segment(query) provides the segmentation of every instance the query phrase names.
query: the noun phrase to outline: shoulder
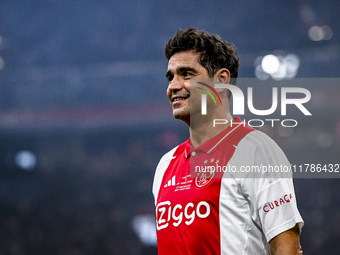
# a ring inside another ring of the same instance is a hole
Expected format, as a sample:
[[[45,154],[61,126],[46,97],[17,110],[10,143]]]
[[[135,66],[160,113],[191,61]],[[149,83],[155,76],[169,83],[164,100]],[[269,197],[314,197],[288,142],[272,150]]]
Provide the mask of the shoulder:
[[[254,159],[260,160],[263,163],[270,163],[277,164],[283,162],[287,163],[288,161],[283,151],[275,141],[270,137],[266,134],[261,131],[255,130],[246,135],[240,142],[237,148],[239,148],[241,152],[246,153],[250,155],[253,155]]]
[[[255,146],[258,148],[272,146],[278,146],[274,140],[266,134],[263,132],[258,130],[254,130],[254,131],[248,133],[240,142],[246,145],[250,145],[251,144]]]
[[[172,149],[165,154],[164,154],[160,160],[156,169],[156,171],[163,166],[163,165],[168,163],[172,159],[177,156],[183,153],[187,146],[190,145],[190,139],[177,146]]]
[[[162,157],[159,162],[157,166],[156,171],[160,168],[161,168],[163,164],[165,164],[172,159],[175,153],[179,146],[179,145],[175,147],[162,156]]]
[[[230,165],[239,171],[233,174],[241,184],[244,190],[247,190],[260,189],[281,178],[289,179],[293,177],[290,168],[290,164],[284,152],[273,139],[261,131],[256,130],[249,133],[241,140],[237,146],[233,156],[229,162]]]

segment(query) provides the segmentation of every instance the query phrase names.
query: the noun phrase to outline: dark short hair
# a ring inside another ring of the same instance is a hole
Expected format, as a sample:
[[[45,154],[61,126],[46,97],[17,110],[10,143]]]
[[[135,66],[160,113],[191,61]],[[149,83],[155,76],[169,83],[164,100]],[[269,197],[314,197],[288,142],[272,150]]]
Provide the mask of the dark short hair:
[[[215,73],[222,68],[227,68],[230,73],[231,79],[230,83],[235,85],[237,80],[239,65],[239,59],[237,54],[237,50],[234,44],[222,40],[220,36],[216,35],[211,35],[204,31],[198,30],[192,27],[188,27],[186,30],[180,29],[168,42],[165,47],[165,54],[168,60],[176,53],[189,50],[193,50],[201,54],[199,62],[207,71],[210,78],[212,78]]]

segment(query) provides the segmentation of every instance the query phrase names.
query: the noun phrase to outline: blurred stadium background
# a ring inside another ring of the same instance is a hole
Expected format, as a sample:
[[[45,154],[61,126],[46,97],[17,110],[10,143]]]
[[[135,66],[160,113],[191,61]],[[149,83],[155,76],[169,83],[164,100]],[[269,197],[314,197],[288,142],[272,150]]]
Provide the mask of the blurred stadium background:
[[[238,47],[241,63],[240,77],[264,79],[311,78],[339,78],[340,56],[340,1],[320,1],[313,0],[207,1],[177,1],[117,1],[95,0],[77,1],[55,0],[0,0],[0,254],[54,254],[58,255],[109,254],[156,254],[154,223],[154,207],[151,192],[152,179],[156,165],[163,154],[188,137],[187,126],[173,119],[165,94],[167,83],[164,75],[167,64],[163,53],[165,44],[174,32],[189,25],[218,34]],[[336,79],[329,85],[311,84],[312,99],[309,105],[313,116],[302,120],[296,128],[289,131],[266,126],[262,129],[277,141],[293,164],[316,163],[339,163],[340,147],[340,90]],[[340,254],[340,206],[339,179],[314,179],[295,179],[298,204],[305,223],[301,240],[305,254]]]

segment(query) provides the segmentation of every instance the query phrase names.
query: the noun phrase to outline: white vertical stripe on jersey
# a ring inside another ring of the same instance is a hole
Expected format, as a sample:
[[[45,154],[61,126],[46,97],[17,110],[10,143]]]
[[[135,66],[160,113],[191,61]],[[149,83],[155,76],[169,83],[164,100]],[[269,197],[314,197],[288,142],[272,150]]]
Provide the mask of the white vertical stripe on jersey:
[[[154,177],[153,187],[152,191],[154,196],[155,202],[155,204],[156,206],[158,194],[164,173],[167,169],[170,163],[173,158],[173,154],[174,154],[178,146],[177,146],[163,156],[157,166]]]

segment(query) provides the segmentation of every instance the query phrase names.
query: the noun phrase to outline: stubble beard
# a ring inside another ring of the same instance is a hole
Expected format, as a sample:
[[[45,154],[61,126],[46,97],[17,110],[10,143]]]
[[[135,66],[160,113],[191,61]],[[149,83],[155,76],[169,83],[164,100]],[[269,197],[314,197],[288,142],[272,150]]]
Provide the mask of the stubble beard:
[[[183,120],[186,119],[190,119],[190,107],[188,106],[183,107],[182,109],[178,108],[173,109],[173,116],[174,118]]]

